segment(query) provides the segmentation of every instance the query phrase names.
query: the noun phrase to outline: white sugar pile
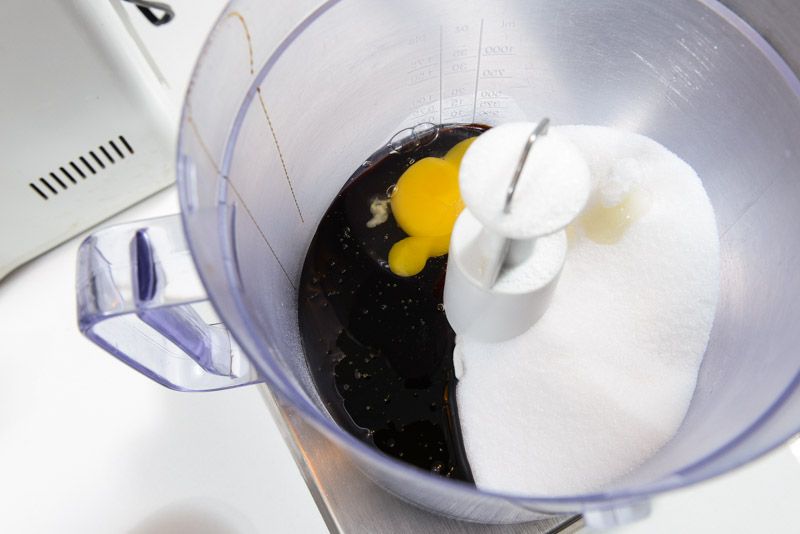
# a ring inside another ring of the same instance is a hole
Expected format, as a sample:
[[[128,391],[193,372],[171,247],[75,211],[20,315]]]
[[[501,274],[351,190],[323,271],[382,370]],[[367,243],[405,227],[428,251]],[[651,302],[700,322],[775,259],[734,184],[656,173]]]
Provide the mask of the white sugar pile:
[[[575,224],[561,277],[548,311],[529,331],[512,340],[494,344],[458,339],[455,356],[460,374],[456,393],[465,446],[475,479],[479,488],[532,495],[569,495],[597,490],[622,477],[650,457],[673,436],[686,414],[714,317],[719,285],[719,247],[713,209],[698,177],[691,167],[665,148],[646,137],[600,127],[574,126],[554,128],[576,142],[590,166],[594,190],[590,204],[612,205],[634,187],[648,197],[648,208],[631,224],[616,243],[602,244],[591,241]]]

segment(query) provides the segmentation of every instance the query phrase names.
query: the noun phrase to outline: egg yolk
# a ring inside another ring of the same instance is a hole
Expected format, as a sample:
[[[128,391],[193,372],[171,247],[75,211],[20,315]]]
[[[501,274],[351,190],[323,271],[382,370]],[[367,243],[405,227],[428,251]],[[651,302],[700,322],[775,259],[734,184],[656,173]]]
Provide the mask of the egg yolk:
[[[459,168],[464,155],[469,147],[478,137],[473,137],[460,142],[450,149],[446,154],[443,159],[455,165],[457,169]]]
[[[391,197],[391,210],[399,226],[409,236],[394,244],[389,253],[388,259],[390,270],[400,276],[412,276],[418,274],[424,267],[429,258],[443,255],[447,253],[454,223],[464,206],[460,194],[458,184],[458,170],[465,152],[475,138],[471,138],[457,144],[442,158],[427,157],[415,162],[402,174],[395,187]]]

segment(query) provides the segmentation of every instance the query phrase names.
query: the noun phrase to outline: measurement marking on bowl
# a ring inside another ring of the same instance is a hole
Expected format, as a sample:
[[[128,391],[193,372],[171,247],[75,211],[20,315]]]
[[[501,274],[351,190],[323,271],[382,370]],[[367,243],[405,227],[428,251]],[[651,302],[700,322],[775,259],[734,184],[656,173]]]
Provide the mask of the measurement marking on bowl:
[[[257,87],[257,92],[260,103],[274,142],[279,158],[288,186],[302,224],[304,222],[304,218],[290,178],[285,160],[278,139],[277,135],[263,98],[261,88]]]
[[[207,145],[204,140],[200,134],[199,130],[190,111],[187,115],[187,121],[199,143],[202,150],[213,167],[218,175],[222,176],[220,169],[210,151]]]
[[[256,220],[249,207],[242,196],[238,191],[232,181],[226,175],[225,178],[237,198],[268,248],[289,282],[293,289],[296,289],[296,285],[289,274],[263,230]]]
[[[228,18],[237,18],[240,22],[242,26],[245,33],[245,37],[248,45],[248,53],[250,73],[252,75],[254,75],[254,56],[252,46],[252,41],[248,26],[242,14],[236,11],[232,11],[228,16]]]
[[[223,175],[204,140],[200,134],[197,126],[191,114],[187,114],[187,121],[199,144],[203,152],[219,176],[226,181],[238,199],[247,214],[283,272],[294,289],[295,285],[263,230],[258,223],[244,200],[236,188],[233,182],[227,175]]]
[[[480,79],[480,70],[482,51],[482,47],[484,24],[484,20],[482,17],[479,32],[477,53],[476,74],[474,94],[474,101],[473,105],[472,122],[474,123],[476,118],[477,108],[478,90],[478,86]]]
[[[444,32],[443,25],[440,25],[439,30],[439,124],[443,124],[443,46]]]
[[[301,223],[305,222],[302,212],[289,175],[288,170],[278,139],[277,135],[269,114],[262,93],[260,85],[256,90],[260,105],[266,119],[279,159],[282,168]],[[241,13],[234,11],[227,16],[238,19],[243,29],[248,47],[248,52],[249,68],[251,76],[254,76],[254,56],[252,44],[252,40],[248,25],[245,18]]]

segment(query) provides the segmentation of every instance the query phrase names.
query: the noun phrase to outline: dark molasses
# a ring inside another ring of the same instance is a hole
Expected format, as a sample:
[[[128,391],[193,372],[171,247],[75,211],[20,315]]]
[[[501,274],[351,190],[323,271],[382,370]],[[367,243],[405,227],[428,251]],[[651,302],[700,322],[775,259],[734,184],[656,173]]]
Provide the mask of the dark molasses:
[[[447,256],[430,259],[421,273],[405,279],[390,272],[386,258],[392,245],[406,236],[390,213],[387,221],[370,228],[366,223],[372,219],[371,204],[386,198],[403,172],[414,162],[428,156],[441,157],[458,142],[481,134],[487,127],[479,125],[445,125],[412,134],[372,155],[348,180],[323,217],[305,258],[299,293],[299,323],[306,357],[319,393],[338,425],[389,455],[443,476],[472,481],[462,442],[454,398],[455,379],[452,358],[455,336],[443,312],[442,298]]]

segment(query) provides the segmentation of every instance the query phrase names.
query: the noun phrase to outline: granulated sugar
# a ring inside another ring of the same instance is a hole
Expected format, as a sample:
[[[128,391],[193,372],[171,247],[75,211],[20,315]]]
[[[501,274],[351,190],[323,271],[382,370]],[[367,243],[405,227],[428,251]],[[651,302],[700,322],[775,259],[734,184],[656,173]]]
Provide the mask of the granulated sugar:
[[[719,248],[713,209],[697,175],[686,163],[657,143],[645,137],[601,127],[573,126],[552,129],[576,142],[590,166],[594,191],[587,208],[620,206],[632,193],[647,199],[646,209],[635,211],[629,226],[621,226],[620,235],[603,243],[592,241],[578,219],[570,231],[570,244],[559,284],[547,312],[529,331],[509,341],[491,344],[458,339],[455,356],[460,375],[456,393],[466,450],[477,485],[485,489],[533,495],[571,495],[598,490],[625,475],[649,458],[675,434],[687,411],[715,313],[719,282]]]

